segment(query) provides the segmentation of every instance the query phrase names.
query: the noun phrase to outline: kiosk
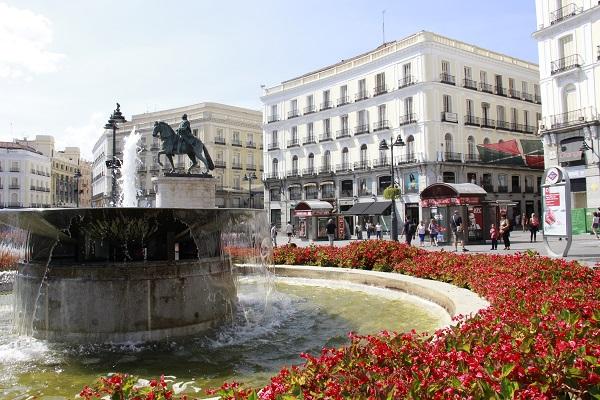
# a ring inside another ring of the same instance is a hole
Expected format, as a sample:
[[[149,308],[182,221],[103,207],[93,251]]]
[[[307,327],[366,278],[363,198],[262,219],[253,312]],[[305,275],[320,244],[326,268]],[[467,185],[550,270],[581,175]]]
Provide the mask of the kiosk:
[[[422,219],[427,225],[431,219],[436,219],[440,228],[440,234],[438,234],[438,242],[443,243],[452,241],[452,230],[450,226],[450,218],[453,214],[454,210],[458,210],[460,215],[465,223],[467,228],[467,234],[465,238],[466,243],[479,243],[485,240],[484,230],[485,222],[483,216],[483,204],[487,193],[484,189],[477,185],[469,183],[454,184],[448,183],[436,183],[429,186],[423,190],[420,196],[420,204],[423,210]]]
[[[308,200],[304,201],[300,201],[294,209],[293,215],[299,219],[298,236],[303,240],[327,240],[326,225],[329,218],[335,218],[332,214],[333,206],[329,202],[317,200]]]

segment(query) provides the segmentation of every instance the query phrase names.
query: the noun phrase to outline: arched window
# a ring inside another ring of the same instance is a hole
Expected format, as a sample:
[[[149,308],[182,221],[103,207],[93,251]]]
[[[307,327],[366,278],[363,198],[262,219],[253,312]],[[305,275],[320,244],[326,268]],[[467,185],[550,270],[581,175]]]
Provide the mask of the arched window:
[[[469,136],[467,140],[467,142],[468,148],[467,148],[469,159],[471,159],[474,157],[475,153],[475,141],[473,136]]]
[[[329,170],[331,169],[331,155],[329,150],[326,150],[323,156],[323,168],[328,171]]]
[[[484,137],[483,144],[490,144],[490,139],[486,137],[485,139]]]
[[[452,136],[450,133],[446,133],[445,138],[445,152],[448,153],[453,153],[453,141]]]
[[[349,152],[347,147],[344,147],[342,151],[342,157],[341,159],[342,169],[346,170],[350,169],[350,167]]]
[[[298,156],[296,155],[294,155],[292,159],[292,171],[294,174],[294,175],[298,173]]]
[[[366,164],[368,160],[367,151],[367,146],[366,144],[362,144],[360,150],[360,160],[361,164]]]
[[[309,173],[313,173],[314,171],[314,154],[312,153],[310,153],[308,157],[308,171]]]
[[[277,174],[278,170],[278,159],[276,158],[272,160],[272,172],[273,174]]]
[[[406,161],[410,162],[411,161],[415,159],[414,146],[414,137],[411,135],[409,135],[406,142]]]

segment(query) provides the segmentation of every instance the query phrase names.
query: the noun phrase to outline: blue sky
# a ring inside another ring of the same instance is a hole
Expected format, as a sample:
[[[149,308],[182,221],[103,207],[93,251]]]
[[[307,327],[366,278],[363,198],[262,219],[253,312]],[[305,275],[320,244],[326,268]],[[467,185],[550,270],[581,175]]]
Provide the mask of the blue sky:
[[[59,148],[70,145],[80,146],[84,155],[91,157],[91,149],[115,103],[119,101],[126,116],[133,114],[210,101],[260,109],[261,84],[271,85],[377,47],[382,41],[382,10],[385,10],[385,40],[399,39],[420,30],[427,30],[537,63],[537,46],[531,35],[536,26],[534,0],[462,0],[458,1],[424,0],[418,2],[383,0],[357,1],[176,1],[142,0],[66,1],[0,0],[0,140],[43,134],[54,134]]]

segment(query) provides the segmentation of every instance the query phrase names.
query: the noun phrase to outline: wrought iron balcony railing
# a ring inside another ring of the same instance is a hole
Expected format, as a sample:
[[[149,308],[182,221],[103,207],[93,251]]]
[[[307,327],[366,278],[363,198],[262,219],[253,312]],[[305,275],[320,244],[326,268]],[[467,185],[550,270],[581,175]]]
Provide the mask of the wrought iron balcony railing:
[[[457,84],[456,83],[455,76],[445,72],[440,74],[440,82],[443,83],[453,85]]]
[[[269,124],[270,123],[279,121],[279,116],[276,114],[272,114],[274,115],[269,115],[267,120]]]
[[[355,127],[354,132],[355,136],[356,135],[366,134],[369,133],[369,125],[367,124],[362,124],[364,125],[359,125]]]
[[[491,84],[480,82],[479,85],[480,90],[483,92],[489,93],[493,93],[493,87]]]
[[[399,124],[400,126],[416,123],[418,119],[417,120],[417,116],[415,113],[411,113],[401,116],[399,119]]]
[[[351,133],[349,129],[348,128],[344,128],[339,130],[336,132],[336,138],[339,139],[349,137],[351,136]]]
[[[333,102],[329,101],[324,101],[326,102],[322,102],[320,106],[320,111],[325,110],[333,108]]]
[[[350,99],[349,96],[345,96],[337,99],[337,106],[339,107],[350,103]]]
[[[384,94],[388,92],[388,88],[387,85],[383,84],[383,85],[376,86],[373,91],[374,92],[374,96],[376,96]]]
[[[583,62],[581,56],[578,54],[573,54],[551,62],[551,73],[552,75],[556,74],[577,68],[581,67]]]
[[[387,120],[382,120],[373,123],[373,132],[383,130],[390,129],[389,121]]]
[[[465,78],[464,80],[463,78],[463,87],[466,88],[470,89],[477,90],[477,82],[473,80]]]
[[[316,108],[314,104],[312,104],[305,107],[304,106],[303,113],[304,115],[309,114],[316,112]]]
[[[316,142],[315,136],[313,135],[309,135],[303,139],[303,145],[310,144],[315,144]]]
[[[578,6],[573,3],[564,6],[550,13],[549,21],[551,25],[558,23],[562,21],[578,14],[582,12],[583,8]]]
[[[333,140],[333,136],[331,132],[325,132],[319,136],[319,142],[322,142],[329,141]]]
[[[410,75],[409,75],[399,80],[398,87],[399,85],[399,89],[404,88],[408,86],[412,85],[416,83],[416,80],[414,76]]]
[[[287,144],[287,148],[296,147],[300,145],[299,140],[296,138],[288,140]]]
[[[298,109],[294,109],[290,111],[288,111],[288,119],[294,118],[300,116],[299,111]]]
[[[355,101],[358,101],[363,100],[369,98],[369,92],[367,91],[359,91],[355,96]]]
[[[368,160],[364,160],[362,161],[354,162],[354,170],[365,170],[369,169],[369,164],[370,164]]]

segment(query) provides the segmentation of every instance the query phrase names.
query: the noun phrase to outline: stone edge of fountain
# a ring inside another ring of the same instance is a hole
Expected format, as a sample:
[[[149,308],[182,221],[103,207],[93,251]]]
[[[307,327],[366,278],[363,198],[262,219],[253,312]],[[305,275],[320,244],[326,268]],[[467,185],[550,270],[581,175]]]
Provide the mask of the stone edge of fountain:
[[[374,286],[403,292],[426,300],[441,306],[452,318],[460,315],[467,316],[474,314],[490,305],[487,301],[470,290],[458,287],[447,283],[394,273],[329,267],[286,265],[272,265],[268,267],[276,276],[297,278],[324,279]],[[260,266],[252,264],[234,264],[235,269],[243,275],[253,273]],[[450,325],[455,325],[457,321],[452,320]]]

